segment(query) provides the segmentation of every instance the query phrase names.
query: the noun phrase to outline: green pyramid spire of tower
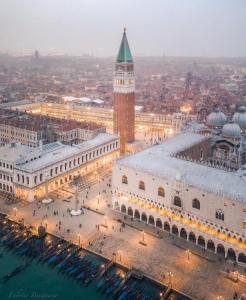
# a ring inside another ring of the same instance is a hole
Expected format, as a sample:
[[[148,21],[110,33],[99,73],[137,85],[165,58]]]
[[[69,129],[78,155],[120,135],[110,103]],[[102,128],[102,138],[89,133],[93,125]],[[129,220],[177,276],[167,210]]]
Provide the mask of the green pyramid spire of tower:
[[[128,62],[133,62],[133,60],[132,56],[128,42],[126,35],[126,30],[124,27],[124,31],[123,36],[121,42],[121,43],[117,57],[117,63]]]

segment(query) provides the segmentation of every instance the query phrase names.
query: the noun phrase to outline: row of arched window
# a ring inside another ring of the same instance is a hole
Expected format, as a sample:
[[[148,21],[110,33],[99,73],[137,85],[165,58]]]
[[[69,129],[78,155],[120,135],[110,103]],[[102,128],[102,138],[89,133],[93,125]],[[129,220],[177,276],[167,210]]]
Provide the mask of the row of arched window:
[[[159,187],[158,190],[158,196],[165,197],[165,191],[163,187]],[[143,181],[139,181],[138,186],[139,189],[145,191],[145,183]],[[128,184],[128,179],[126,175],[123,175],[122,178],[122,183],[124,184]]]
[[[179,198],[181,197],[175,196],[173,202],[174,205],[180,207],[182,207],[182,200]],[[199,200],[195,198],[195,199],[192,200],[192,207],[196,209],[200,210],[200,202]]]
[[[7,191],[7,192],[11,192],[12,194],[13,190],[12,186],[9,185],[4,183],[0,183],[0,190]]]
[[[175,196],[173,202],[174,205],[180,207],[182,207],[182,201],[179,196]],[[192,207],[196,209],[200,210],[200,201],[196,198],[192,200]],[[162,186],[158,187],[158,196],[165,197],[165,190]],[[139,181],[138,186],[139,189],[144,191],[145,189],[145,183],[143,181]],[[123,175],[122,178],[122,183],[124,184],[128,184],[128,179],[126,175]]]
[[[175,196],[173,200],[173,204],[178,207],[182,207],[182,201],[180,197],[179,196]],[[194,198],[192,201],[192,208],[194,208],[200,210],[201,207],[200,202],[197,198]],[[220,211],[216,211],[215,216],[215,218],[220,220],[224,221],[224,214],[223,212],[219,210]],[[165,197],[165,191],[163,187],[159,187],[158,190],[158,196]],[[145,190],[145,184],[143,181],[139,181],[138,188],[141,190]],[[128,184],[128,179],[126,175],[123,175],[122,178],[122,183],[124,184]]]
[[[173,204],[178,207],[182,207],[182,201],[180,197],[179,196],[175,196],[173,199]],[[200,202],[197,198],[194,198],[192,201],[192,208],[194,208],[200,210],[201,207]],[[215,214],[215,218],[220,220],[224,221],[224,214],[222,211],[218,210]],[[158,190],[158,196],[165,197],[165,191],[163,187],[159,187]],[[141,190],[145,190],[145,184],[143,181],[139,181],[138,188]],[[124,184],[128,184],[128,179],[126,175],[123,175],[122,178],[122,183]]]
[[[175,196],[173,200],[173,203],[175,206],[182,207],[182,200],[179,198],[181,197]],[[220,220],[224,221],[224,214],[221,210],[217,210],[215,214],[215,218]],[[192,200],[192,207],[196,209],[200,210],[200,201],[196,198]]]

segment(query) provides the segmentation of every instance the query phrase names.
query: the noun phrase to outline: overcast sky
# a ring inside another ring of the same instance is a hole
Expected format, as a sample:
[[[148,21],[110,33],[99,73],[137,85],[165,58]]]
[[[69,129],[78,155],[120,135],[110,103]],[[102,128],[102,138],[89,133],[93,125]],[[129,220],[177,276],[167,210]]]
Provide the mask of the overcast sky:
[[[128,38],[133,55],[141,54],[147,55],[194,56],[246,56],[246,0],[0,0],[0,50],[14,51],[19,50],[33,50],[37,49],[42,53],[51,53],[55,51],[70,54],[81,55],[86,53],[101,56],[116,55],[124,26],[126,26]]]

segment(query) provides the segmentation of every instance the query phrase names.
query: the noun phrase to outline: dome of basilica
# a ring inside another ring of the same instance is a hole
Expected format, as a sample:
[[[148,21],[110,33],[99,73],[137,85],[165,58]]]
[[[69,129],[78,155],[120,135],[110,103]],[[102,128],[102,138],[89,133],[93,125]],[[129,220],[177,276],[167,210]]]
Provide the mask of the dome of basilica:
[[[208,126],[213,127],[221,127],[226,123],[227,119],[224,113],[222,112],[218,109],[216,109],[216,110],[210,113],[207,118],[207,122]]]
[[[222,132],[222,136],[226,138],[240,139],[241,137],[241,131],[240,126],[235,123],[228,123],[223,126]]]
[[[242,106],[240,107],[239,107],[238,111],[234,114],[233,119],[234,122],[239,125],[242,130],[246,130],[246,107]]]

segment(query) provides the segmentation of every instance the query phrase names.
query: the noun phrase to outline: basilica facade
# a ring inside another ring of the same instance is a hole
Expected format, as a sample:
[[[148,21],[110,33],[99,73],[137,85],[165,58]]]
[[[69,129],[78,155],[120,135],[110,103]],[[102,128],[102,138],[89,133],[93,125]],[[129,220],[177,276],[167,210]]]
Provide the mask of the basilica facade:
[[[238,108],[237,113],[236,111],[231,120],[228,120],[224,113],[219,110],[218,108],[208,115],[207,122],[207,127],[208,131],[212,137],[212,154],[211,163],[227,168],[238,169],[246,163],[246,108],[242,106]]]

